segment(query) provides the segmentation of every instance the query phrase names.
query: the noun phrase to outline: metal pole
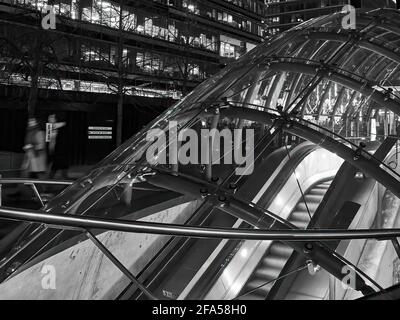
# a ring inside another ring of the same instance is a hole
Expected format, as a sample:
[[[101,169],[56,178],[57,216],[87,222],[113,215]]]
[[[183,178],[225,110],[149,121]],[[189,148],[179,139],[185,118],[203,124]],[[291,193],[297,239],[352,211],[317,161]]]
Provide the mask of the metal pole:
[[[109,258],[112,263],[136,285],[149,299],[153,300],[157,300],[157,298],[138,280],[120,261],[101,243],[91,231],[87,230],[86,229],[86,233],[89,239],[100,249],[103,254]]]
[[[398,237],[394,238],[391,240],[397,254],[400,259],[400,245],[397,238]]]
[[[1,174],[0,177],[0,183],[5,184],[40,184],[59,185],[63,185],[67,186],[73,184],[74,182],[75,181],[61,180],[56,180],[38,179],[34,179],[14,178],[1,178]]]
[[[329,300],[333,301],[334,299],[335,301],[336,293],[336,279],[333,275],[329,274]]]
[[[0,208],[2,205],[2,185],[0,182]],[[0,173],[0,181],[2,177]]]
[[[33,183],[32,182],[31,186],[35,194],[39,200],[43,208],[44,204],[44,203],[40,194],[35,184]]]
[[[355,151],[338,141],[324,133],[319,131],[299,122],[290,119],[290,122],[284,127],[284,131],[314,143],[331,152],[335,153],[340,157],[359,169],[376,180],[386,187],[400,199],[400,189],[399,180],[395,178],[392,174],[381,168],[382,162],[370,157],[370,155],[363,155],[355,159]],[[245,119],[250,120],[271,124],[276,119],[282,118],[280,116],[274,115],[263,111],[241,108],[231,107],[229,112],[234,112],[241,113]]]
[[[188,237],[203,238],[226,239],[261,240],[284,241],[292,242],[301,241],[310,241],[314,242],[330,240],[376,239],[385,240],[400,237],[400,229],[332,230],[301,230],[297,229],[279,230],[263,230],[216,228],[208,228],[159,223],[143,222],[110,219],[87,216],[83,216],[52,214],[44,213],[31,210],[13,209],[4,207],[0,209],[0,218],[11,220],[34,222],[43,223],[48,225],[52,228],[86,231],[88,229],[108,230],[135,233],[141,233],[158,234]]]
[[[218,108],[215,110],[215,114],[212,118],[211,126],[210,129],[210,133],[212,133],[213,134],[208,137],[209,141],[208,150],[208,159],[209,163],[207,165],[206,170],[207,180],[211,182],[213,177],[212,174],[213,161],[216,160],[216,161],[219,159],[215,159],[213,158],[214,148],[214,143],[215,139],[214,134],[215,134],[214,130],[218,129],[218,124],[220,117],[219,109]]]

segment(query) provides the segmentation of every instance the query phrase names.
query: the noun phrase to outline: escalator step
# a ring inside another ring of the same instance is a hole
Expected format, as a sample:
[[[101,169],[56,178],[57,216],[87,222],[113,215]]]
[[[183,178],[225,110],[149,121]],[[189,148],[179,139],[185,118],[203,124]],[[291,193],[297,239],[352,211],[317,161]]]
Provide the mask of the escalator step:
[[[294,220],[290,222],[298,228],[302,229],[306,229],[309,223],[309,221],[306,222],[302,221]]]
[[[264,294],[258,294],[256,290],[255,292],[250,293],[246,295],[239,297],[238,300],[264,300],[266,295]]]
[[[262,265],[263,267],[274,268],[281,268],[287,261],[287,256],[279,254],[277,255],[269,254],[264,257],[262,261]]]
[[[308,204],[309,203],[317,203],[319,204],[323,198],[323,196],[321,195],[315,195],[307,194],[306,196],[305,194],[305,198]]]
[[[252,279],[247,283],[243,292],[247,292],[254,289],[259,288],[253,293],[257,292],[259,294],[268,294],[268,293],[271,289],[274,283],[275,282],[273,282],[266,284],[268,282],[272,280],[270,279],[262,279],[254,277],[253,279]]]
[[[273,280],[279,277],[280,273],[283,268],[284,264],[283,264],[278,267],[272,267],[263,263],[255,272],[255,276],[258,278],[265,280],[264,282],[266,282],[270,280]]]
[[[319,205],[319,203],[307,203],[307,206],[306,208],[306,206],[304,202],[300,202],[296,207],[295,210],[298,211],[306,211],[307,213],[307,208],[308,206],[308,210],[309,209],[311,213],[315,212]]]
[[[293,252],[292,248],[280,242],[273,242],[267,252],[240,294],[256,289],[257,290],[238,299],[244,300],[264,300],[275,283],[274,281],[278,278],[290,257]],[[316,211],[323,198],[331,184],[332,181],[326,181],[319,184],[307,192],[304,197],[306,202],[301,201],[296,205],[295,209],[290,216],[288,221],[300,229],[306,229],[310,221],[309,210],[311,215]]]
[[[292,213],[288,220],[288,221],[292,223],[292,221],[300,221],[307,222],[307,224],[310,220],[310,218],[307,211],[305,210],[301,211],[296,211]]]
[[[274,242],[271,246],[269,250],[269,253],[275,255],[281,255],[287,257],[288,257],[293,253],[293,249],[290,247],[282,243],[278,242]]]
[[[323,196],[325,195],[326,191],[325,189],[319,189],[313,188],[315,189],[310,190],[308,194],[309,195],[316,195],[324,197]]]

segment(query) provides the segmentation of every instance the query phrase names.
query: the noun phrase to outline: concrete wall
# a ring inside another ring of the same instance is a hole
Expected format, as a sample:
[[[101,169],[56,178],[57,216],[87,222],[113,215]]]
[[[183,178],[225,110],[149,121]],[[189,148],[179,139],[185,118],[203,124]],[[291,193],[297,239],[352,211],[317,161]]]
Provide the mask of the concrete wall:
[[[85,240],[61,252],[42,261],[5,282],[0,285],[0,299],[112,299],[116,298],[129,283],[128,279],[100,251],[90,240]],[[157,235],[143,234],[137,234],[109,231],[98,236],[99,240],[136,276],[160,250],[170,237]],[[198,206],[200,202],[194,201],[178,205],[139,220],[139,221],[184,224]],[[52,266],[56,272],[56,289],[44,289],[42,285],[47,283],[49,273],[42,274],[43,266]]]

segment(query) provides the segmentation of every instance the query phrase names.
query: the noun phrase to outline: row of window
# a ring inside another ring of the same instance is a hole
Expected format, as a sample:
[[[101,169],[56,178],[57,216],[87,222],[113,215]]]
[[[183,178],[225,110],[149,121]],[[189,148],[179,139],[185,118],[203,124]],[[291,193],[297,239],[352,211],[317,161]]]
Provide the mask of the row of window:
[[[256,0],[223,0],[230,3],[231,3],[235,5],[251,11],[263,17],[266,13],[267,4],[264,1]]]
[[[261,36],[263,36],[263,29],[262,25],[251,21],[239,16],[234,15],[212,7],[200,3],[196,0],[182,0],[182,6],[191,12],[198,15],[205,16],[216,21],[227,24],[236,28]]]
[[[273,24],[282,24],[299,23],[310,19],[322,14],[321,12],[316,12],[311,9],[323,9],[326,13],[326,9],[332,8],[332,11],[336,7],[340,7],[345,5],[349,2],[346,0],[316,0],[312,1],[307,1],[303,2],[297,1],[293,3],[286,3],[283,5],[274,5],[269,7],[267,11],[267,15],[276,15],[276,16],[267,18],[266,23],[270,25]],[[272,0],[274,1],[269,1],[269,3],[279,3],[280,1]]]
[[[40,77],[38,87],[44,89],[57,90],[72,91],[87,92],[96,93],[115,94],[115,90],[112,90],[107,83],[66,79],[57,79],[45,77]],[[171,98],[177,100],[182,99],[182,92],[173,89],[169,89],[161,90],[163,89],[146,88],[135,86],[124,86],[124,94],[127,95],[147,97],[156,97]],[[15,74],[5,81],[0,78],[0,84],[7,85],[30,86],[30,79],[26,79],[23,75]]]
[[[137,33],[171,42],[175,42],[192,46],[218,53],[224,57],[230,57],[237,58],[242,54],[246,52],[242,47],[229,43],[221,42],[218,34],[198,27],[189,21],[185,22],[176,21],[166,17],[154,15],[150,17],[133,12],[131,8],[127,8],[122,11],[122,17],[121,21],[123,30]],[[92,23],[100,24],[112,28],[119,28],[120,20],[120,6],[109,1],[103,0],[86,0],[86,3],[81,2],[81,7],[78,6],[78,0],[63,0],[54,5],[55,13],[59,15]],[[47,0],[16,0],[19,5],[26,5],[44,11],[47,5]],[[223,16],[220,18],[229,21],[230,17]]]
[[[185,79],[197,81],[201,81],[209,77],[214,70],[209,64],[196,61],[188,61],[184,58],[167,56],[151,52],[136,50],[129,48],[124,48],[122,52],[122,61],[127,72],[137,73],[137,72],[155,75],[159,75],[176,79]],[[86,43],[80,45],[80,52],[81,60],[88,66],[110,66],[115,67],[117,60],[117,47],[110,45],[103,45]]]
[[[280,0],[267,0],[267,4],[275,4],[267,7],[266,14],[279,13],[279,8],[284,8],[286,12],[291,11],[304,10],[318,8],[322,8],[326,7],[333,6],[347,5],[349,1],[347,0],[325,0],[303,1],[293,1],[293,3],[288,2],[284,0],[285,3],[281,5],[276,5],[283,1]]]
[[[238,59],[246,50],[246,49],[241,46],[238,46],[234,44],[227,42],[222,42],[221,40],[220,49],[220,54],[222,57]]]
[[[220,9],[217,9],[211,5],[207,5],[197,0],[154,0],[152,1],[161,3],[188,11],[193,14],[210,18],[208,19],[214,20],[251,33],[255,34],[259,36],[263,36],[264,29],[262,24],[250,20],[245,17],[231,13],[226,12]],[[250,1],[242,1],[242,4],[246,2],[250,3]],[[251,3],[255,3],[258,1],[252,0]],[[230,2],[235,2],[233,1],[227,1]]]
[[[60,37],[59,35],[51,33],[43,45],[41,56],[46,57],[46,62],[50,61],[62,64],[74,66],[78,72],[88,73],[90,69],[99,69],[108,70],[117,76],[119,68],[119,62],[123,64],[124,77],[128,77],[128,74],[146,74],[160,76],[167,78],[171,78],[171,82],[182,80],[186,80],[201,81],[209,77],[219,69],[219,64],[208,61],[197,60],[190,57],[169,55],[132,47],[124,45],[121,51],[121,56],[119,60],[119,52],[118,45],[94,39],[79,38],[66,36]],[[27,31],[24,27],[12,26],[1,29],[3,35],[14,45],[5,45],[0,48],[0,56],[3,58],[14,57],[21,52],[29,59],[35,50],[34,45],[29,39],[33,35]],[[85,68],[89,68],[88,72]]]

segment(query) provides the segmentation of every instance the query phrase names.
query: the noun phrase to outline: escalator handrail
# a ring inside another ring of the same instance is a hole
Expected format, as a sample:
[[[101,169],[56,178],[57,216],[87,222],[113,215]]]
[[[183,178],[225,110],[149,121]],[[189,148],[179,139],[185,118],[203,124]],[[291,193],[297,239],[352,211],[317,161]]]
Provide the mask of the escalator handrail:
[[[255,240],[286,241],[310,241],[314,242],[332,240],[376,239],[377,240],[389,240],[400,237],[400,228],[384,229],[373,229],[341,230],[329,229],[311,230],[289,229],[285,230],[245,229],[213,228],[160,223],[109,219],[105,218],[90,216],[78,216],[58,214],[48,214],[33,210],[19,209],[4,207],[0,207],[0,218],[12,220],[31,222],[39,222],[47,225],[51,228],[85,231],[88,229],[95,229],[126,232],[133,233],[145,233],[189,237],[223,239]]]

